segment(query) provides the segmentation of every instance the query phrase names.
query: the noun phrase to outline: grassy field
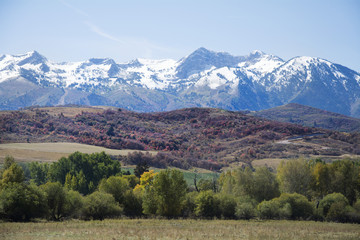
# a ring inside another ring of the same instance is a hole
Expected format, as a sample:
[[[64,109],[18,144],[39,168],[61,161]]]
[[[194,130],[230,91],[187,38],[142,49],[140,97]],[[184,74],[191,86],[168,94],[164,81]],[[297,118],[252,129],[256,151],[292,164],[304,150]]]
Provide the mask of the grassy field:
[[[17,162],[28,162],[32,161],[47,162],[52,162],[56,161],[62,157],[66,157],[72,153],[78,151],[84,153],[92,153],[105,151],[107,154],[114,155],[126,155],[130,152],[137,151],[139,150],[119,150],[109,149],[101,147],[83,144],[76,143],[58,142],[53,143],[20,143],[0,144],[0,163],[4,161],[5,156],[9,155],[14,157]],[[150,153],[157,153],[154,151],[150,151]]]
[[[246,221],[224,220],[147,220],[142,219],[138,220],[115,220],[93,221],[40,222],[36,223],[0,223],[0,239],[24,240],[31,239],[85,239],[89,240],[110,239],[208,239],[275,239],[360,239],[360,226],[353,224],[327,223],[306,221]]]

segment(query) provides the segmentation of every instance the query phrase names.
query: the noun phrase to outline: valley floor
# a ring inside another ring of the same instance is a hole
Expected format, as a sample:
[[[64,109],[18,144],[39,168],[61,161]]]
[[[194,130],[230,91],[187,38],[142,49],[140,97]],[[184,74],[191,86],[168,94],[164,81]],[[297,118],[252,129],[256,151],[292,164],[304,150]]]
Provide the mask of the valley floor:
[[[89,240],[94,239],[203,239],[360,239],[360,226],[356,224],[348,224],[305,221],[254,221],[218,220],[170,220],[148,219],[122,219],[120,220],[85,221],[43,222],[15,223],[0,223],[0,239],[24,240],[29,239],[85,239]]]

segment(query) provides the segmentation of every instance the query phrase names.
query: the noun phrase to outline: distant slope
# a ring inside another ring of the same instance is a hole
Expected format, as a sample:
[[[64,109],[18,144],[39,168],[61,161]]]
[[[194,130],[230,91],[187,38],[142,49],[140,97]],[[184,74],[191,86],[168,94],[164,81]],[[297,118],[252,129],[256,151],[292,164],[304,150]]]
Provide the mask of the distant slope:
[[[299,124],[305,126],[315,127],[339,131],[348,132],[360,132],[360,119],[350,117],[336,113],[331,112],[295,103],[291,103],[289,104],[269,109],[256,112],[252,114],[252,115],[278,121]]]

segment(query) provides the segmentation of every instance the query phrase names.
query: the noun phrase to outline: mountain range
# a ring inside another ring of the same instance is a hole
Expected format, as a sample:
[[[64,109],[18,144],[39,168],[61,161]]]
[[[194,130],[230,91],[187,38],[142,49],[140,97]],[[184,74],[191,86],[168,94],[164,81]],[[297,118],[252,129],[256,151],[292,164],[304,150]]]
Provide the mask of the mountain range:
[[[0,55],[0,110],[13,110],[33,105],[47,106],[73,104],[113,106],[142,112],[165,111],[188,107],[213,107],[231,110],[262,110],[290,103],[298,103],[354,117],[360,117],[360,73],[343,66],[317,57],[295,57],[289,60],[285,61],[279,57],[259,51],[254,51],[246,56],[234,56],[228,53],[211,51],[201,47],[189,55],[177,61],[169,59],[161,60],[137,59],[127,63],[117,63],[111,59],[92,58],[86,61],[55,63],[35,51],[19,55]]]

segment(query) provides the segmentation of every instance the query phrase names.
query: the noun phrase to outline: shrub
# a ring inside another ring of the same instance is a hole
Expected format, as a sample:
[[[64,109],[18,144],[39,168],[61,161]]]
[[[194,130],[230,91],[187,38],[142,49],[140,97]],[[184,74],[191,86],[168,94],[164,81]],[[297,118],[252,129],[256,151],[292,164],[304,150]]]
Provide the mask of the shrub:
[[[261,218],[270,219],[275,219],[279,218],[284,219],[306,219],[312,216],[313,212],[313,207],[311,203],[307,199],[305,196],[295,193],[293,194],[283,194],[278,198],[273,199],[269,201],[265,201],[261,202],[258,206],[259,214]]]
[[[73,218],[80,218],[83,210],[84,203],[84,199],[82,195],[79,192],[71,190],[67,192],[66,193],[65,213],[65,216]]]
[[[88,219],[94,219],[102,220],[107,217],[112,217],[119,216],[122,212],[122,210],[111,194],[110,194],[97,191],[85,197],[83,212],[85,218]]]
[[[346,212],[344,212],[346,207],[350,205],[347,199],[343,194],[339,193],[333,193],[327,195],[320,201],[319,206],[319,211],[323,218],[329,221],[344,221],[344,218],[346,214]]]
[[[44,185],[41,186],[46,195],[46,200],[49,212],[48,212],[50,219],[55,220],[60,220],[65,214],[66,194],[62,186],[59,182],[54,183],[50,182],[49,182]]]
[[[213,191],[209,190],[207,191],[203,191],[199,193],[195,200],[196,206],[195,213],[197,216],[206,218],[219,217],[219,201],[215,195]]]
[[[265,219],[277,219],[279,216],[280,203],[278,201],[270,200],[268,201],[263,201],[257,206],[260,218]]]
[[[248,220],[252,218],[256,217],[257,213],[255,206],[250,202],[239,202],[236,206],[235,210],[235,214],[238,219],[244,219]]]
[[[235,218],[235,213],[236,203],[235,198],[231,195],[221,195],[218,197],[219,201],[219,207],[220,213],[223,218],[230,219],[228,218],[232,219]]]
[[[183,208],[182,213],[183,217],[195,217],[196,202],[196,198],[198,194],[198,192],[194,191],[186,194],[185,199],[183,203]]]
[[[291,194],[285,193],[286,194],[282,194],[279,198],[274,199],[275,201],[279,201],[282,210],[283,210],[287,211],[287,215],[290,212],[289,207],[284,208],[286,204],[289,204],[291,208],[291,219],[306,219],[312,216],[313,212],[313,205],[308,201],[306,197],[300,194],[295,193]],[[287,208],[288,210],[285,209]]]
[[[124,200],[123,204],[124,208],[124,214],[127,216],[141,216],[142,214],[143,209],[142,208],[142,201],[140,197],[134,194],[132,190],[130,189],[126,191],[124,195]]]
[[[351,207],[349,205],[345,205],[345,203],[343,202],[334,202],[331,206],[326,216],[326,220],[328,221],[345,222],[347,219],[347,214],[351,211]]]
[[[43,217],[45,215],[47,208],[45,201],[45,195],[43,191],[36,186],[32,185],[26,185],[23,183],[9,183],[4,186],[0,193],[0,217],[3,219],[7,219],[15,221],[27,221],[33,218],[39,217]]]

